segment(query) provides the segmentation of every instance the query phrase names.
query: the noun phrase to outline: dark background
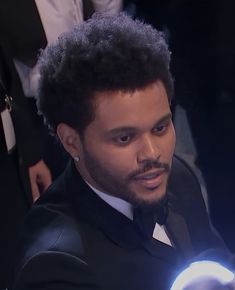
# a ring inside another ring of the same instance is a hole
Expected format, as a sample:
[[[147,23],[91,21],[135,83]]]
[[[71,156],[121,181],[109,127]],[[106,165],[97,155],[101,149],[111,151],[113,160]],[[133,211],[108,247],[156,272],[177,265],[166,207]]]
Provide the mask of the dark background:
[[[234,169],[235,157],[235,29],[235,0],[212,0],[182,1],[178,0],[146,1],[137,0],[135,1],[125,1],[126,8],[133,17],[139,18],[166,32],[172,55],[171,69],[175,80],[175,104],[181,104],[186,111],[198,154],[196,162],[204,177],[209,199],[210,214],[214,225],[224,239],[231,250],[235,251],[235,237],[233,233],[235,228],[235,173]]]

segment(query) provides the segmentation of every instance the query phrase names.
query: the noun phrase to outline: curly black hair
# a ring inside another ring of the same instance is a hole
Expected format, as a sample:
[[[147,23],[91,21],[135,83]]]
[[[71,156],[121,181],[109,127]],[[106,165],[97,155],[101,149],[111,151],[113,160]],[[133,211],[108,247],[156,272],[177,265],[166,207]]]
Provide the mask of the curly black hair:
[[[170,54],[162,33],[156,30],[149,25],[145,24],[140,21],[132,19],[123,13],[121,13],[117,16],[113,16],[97,13],[90,19],[77,26],[71,31],[60,36],[56,43],[48,47],[42,54],[39,60],[41,78],[40,78],[37,103],[39,112],[41,112],[47,125],[54,131],[59,123],[64,122],[72,127],[82,134],[87,125],[94,119],[94,104],[93,100],[97,93],[113,91],[134,91],[142,88],[158,80],[162,81],[166,89],[170,101],[173,91],[173,81],[169,70]]]

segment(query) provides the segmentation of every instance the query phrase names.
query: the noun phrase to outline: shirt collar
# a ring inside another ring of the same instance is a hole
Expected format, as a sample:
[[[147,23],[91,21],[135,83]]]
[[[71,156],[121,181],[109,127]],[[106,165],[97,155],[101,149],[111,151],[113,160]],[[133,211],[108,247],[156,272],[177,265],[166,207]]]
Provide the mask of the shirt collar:
[[[128,218],[132,220],[133,220],[133,207],[131,204],[124,200],[120,198],[112,196],[97,189],[92,186],[86,181],[87,185],[104,201],[112,207],[124,215]]]

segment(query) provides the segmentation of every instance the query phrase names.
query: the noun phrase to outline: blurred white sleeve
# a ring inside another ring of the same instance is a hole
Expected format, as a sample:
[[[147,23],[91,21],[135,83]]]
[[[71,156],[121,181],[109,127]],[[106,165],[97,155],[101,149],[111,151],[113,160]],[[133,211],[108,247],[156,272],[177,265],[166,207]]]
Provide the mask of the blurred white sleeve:
[[[102,12],[106,12],[111,14],[115,14],[121,11],[122,11],[123,5],[123,1],[121,0],[92,0],[95,10],[95,11]]]

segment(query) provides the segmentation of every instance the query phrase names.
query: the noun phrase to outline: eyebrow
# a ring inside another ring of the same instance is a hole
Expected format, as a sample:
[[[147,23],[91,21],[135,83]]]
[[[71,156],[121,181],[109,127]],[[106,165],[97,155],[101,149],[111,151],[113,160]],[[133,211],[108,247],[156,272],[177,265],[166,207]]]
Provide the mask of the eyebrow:
[[[130,133],[132,132],[136,132],[136,127],[126,126],[124,127],[120,127],[112,129],[106,133],[108,134],[106,135],[113,136],[118,135],[118,134],[126,132]],[[168,114],[159,119],[154,125],[153,127],[155,127],[171,119],[172,119],[172,113],[168,113]]]
[[[169,113],[168,114],[164,116],[159,120],[155,123],[155,126],[165,122],[166,121],[173,119],[172,118],[172,113],[171,112]]]

